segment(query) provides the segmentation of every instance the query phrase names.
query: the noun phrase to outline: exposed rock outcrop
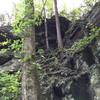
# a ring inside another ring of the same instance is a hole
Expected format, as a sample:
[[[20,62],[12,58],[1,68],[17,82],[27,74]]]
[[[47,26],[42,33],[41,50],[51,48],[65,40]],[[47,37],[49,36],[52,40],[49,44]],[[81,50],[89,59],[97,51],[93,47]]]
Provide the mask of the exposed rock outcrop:
[[[18,71],[21,70],[22,64],[22,62],[18,59],[15,59],[11,60],[3,65],[0,65],[0,72],[4,72],[13,73]]]

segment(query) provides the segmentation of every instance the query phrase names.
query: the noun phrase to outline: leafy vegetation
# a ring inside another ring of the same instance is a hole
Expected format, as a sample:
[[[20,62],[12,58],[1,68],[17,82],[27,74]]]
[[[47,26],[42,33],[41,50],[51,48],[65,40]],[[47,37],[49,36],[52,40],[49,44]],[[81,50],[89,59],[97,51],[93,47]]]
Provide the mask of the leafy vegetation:
[[[20,91],[19,93],[20,89],[19,91],[20,84],[19,81],[20,77],[20,73],[18,72],[14,75],[15,74],[3,73],[5,72],[0,72],[0,100],[18,100],[18,98]]]
[[[100,28],[94,27],[96,28],[91,29],[91,32],[89,36],[85,37],[84,38],[79,40],[79,41],[74,43],[72,47],[67,50],[68,51],[72,53],[74,53],[78,52],[82,50],[87,46],[95,39],[99,37],[100,37]]]
[[[22,40],[20,39],[18,40],[14,40],[12,44],[11,41],[9,41],[11,44],[8,49],[9,51],[9,48],[11,52],[12,51],[15,57],[18,58],[22,58],[23,54],[22,56],[22,46],[23,48]]]

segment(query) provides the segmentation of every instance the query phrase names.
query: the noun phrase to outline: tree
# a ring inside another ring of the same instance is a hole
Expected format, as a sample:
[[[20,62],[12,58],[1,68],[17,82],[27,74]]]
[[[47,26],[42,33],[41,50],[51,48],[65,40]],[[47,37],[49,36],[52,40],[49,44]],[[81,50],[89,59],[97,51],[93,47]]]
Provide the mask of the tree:
[[[37,73],[37,69],[35,65],[33,65],[34,58],[35,52],[35,32],[33,20],[34,16],[34,4],[33,0],[25,0],[25,19],[24,19],[26,22],[25,21],[26,25],[24,30],[26,33],[26,35],[24,37],[24,42],[23,40],[24,45],[23,49],[25,54],[24,59],[24,63],[22,69],[22,100],[40,100],[40,88],[39,81]]]
[[[55,12],[56,26],[57,34],[58,48],[63,48],[63,46],[61,34],[60,25],[58,12],[57,4],[57,0],[54,0],[54,4]]]
[[[46,14],[45,7],[44,3],[45,4],[44,0],[42,0],[43,3],[44,8],[43,6],[44,16],[44,22],[45,28],[45,32],[46,44],[47,50],[49,50],[49,46],[48,35],[48,30],[47,23]]]

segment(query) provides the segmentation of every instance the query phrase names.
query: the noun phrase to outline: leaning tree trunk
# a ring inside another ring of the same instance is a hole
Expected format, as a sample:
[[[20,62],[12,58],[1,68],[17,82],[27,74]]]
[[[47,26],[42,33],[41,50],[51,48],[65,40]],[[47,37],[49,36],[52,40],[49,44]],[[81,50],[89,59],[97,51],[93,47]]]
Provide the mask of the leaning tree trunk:
[[[24,45],[23,50],[25,54],[24,57],[24,62],[22,68],[22,95],[21,99],[24,100],[40,100],[40,88],[39,81],[37,73],[37,69],[35,65],[33,65],[35,52],[35,30],[33,26],[35,24],[31,25],[29,28],[29,25],[26,29],[25,27],[25,32],[28,33],[24,38],[23,43]],[[33,1],[31,0],[25,0],[25,3],[27,8],[25,8],[26,12],[25,11],[26,17],[25,16],[26,20],[27,22],[28,20],[33,18],[34,10]]]
[[[58,48],[63,48],[63,46],[61,34],[60,25],[58,13],[57,2],[57,0],[54,0],[54,4],[55,12],[56,26],[57,34]]]

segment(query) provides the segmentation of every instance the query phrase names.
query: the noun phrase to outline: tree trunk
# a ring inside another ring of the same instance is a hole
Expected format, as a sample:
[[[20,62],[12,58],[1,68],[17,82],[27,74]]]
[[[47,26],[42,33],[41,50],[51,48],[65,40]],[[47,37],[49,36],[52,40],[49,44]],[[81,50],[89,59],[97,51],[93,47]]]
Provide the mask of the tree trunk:
[[[24,62],[22,69],[22,100],[40,100],[40,89],[38,77],[37,73],[37,69],[34,67],[36,66],[34,66],[28,61],[29,62]],[[28,55],[32,55],[32,49],[33,51],[32,46],[32,41],[30,41],[31,39],[31,37],[27,37],[29,38],[25,38],[24,43],[25,49],[24,49],[26,53],[26,56],[29,57]]]
[[[54,4],[55,12],[56,26],[57,34],[58,48],[63,48],[63,46],[61,34],[60,25],[58,12],[57,4],[57,0],[54,0]]]
[[[28,63],[24,63],[23,67],[22,68],[22,100],[40,100],[40,89],[38,80],[37,71],[34,67],[33,69],[33,66]]]
[[[45,34],[46,42],[46,46],[47,50],[49,50],[49,46],[48,33],[48,29],[47,24],[46,13],[44,4],[45,4],[44,0],[42,0],[43,4],[44,8],[43,6],[44,16],[44,20],[45,30]]]
[[[24,38],[23,43],[24,44],[23,49],[25,55],[24,56],[24,62],[22,68],[22,95],[21,99],[24,100],[41,100],[40,97],[40,88],[39,81],[38,77],[37,70],[36,66],[33,65],[34,60],[33,58],[35,54],[35,33],[34,24],[30,26],[29,25],[26,29],[25,27],[25,32],[28,33]],[[25,0],[26,8],[25,7],[26,13],[25,11],[26,17],[26,21],[30,19],[32,19],[33,16],[32,16],[34,13],[34,9],[33,0]],[[31,12],[28,12],[29,11]]]
[[[36,67],[33,65],[32,64],[33,61],[28,61],[24,62],[22,69],[22,100],[40,100],[40,87],[38,78],[37,71]],[[35,51],[34,47],[35,49],[35,43],[34,45],[35,41],[34,43],[35,38],[34,37],[34,32],[30,37],[26,37],[24,40],[24,45],[25,57],[29,58],[29,60],[32,60],[32,58],[30,59],[31,56],[34,55]]]

